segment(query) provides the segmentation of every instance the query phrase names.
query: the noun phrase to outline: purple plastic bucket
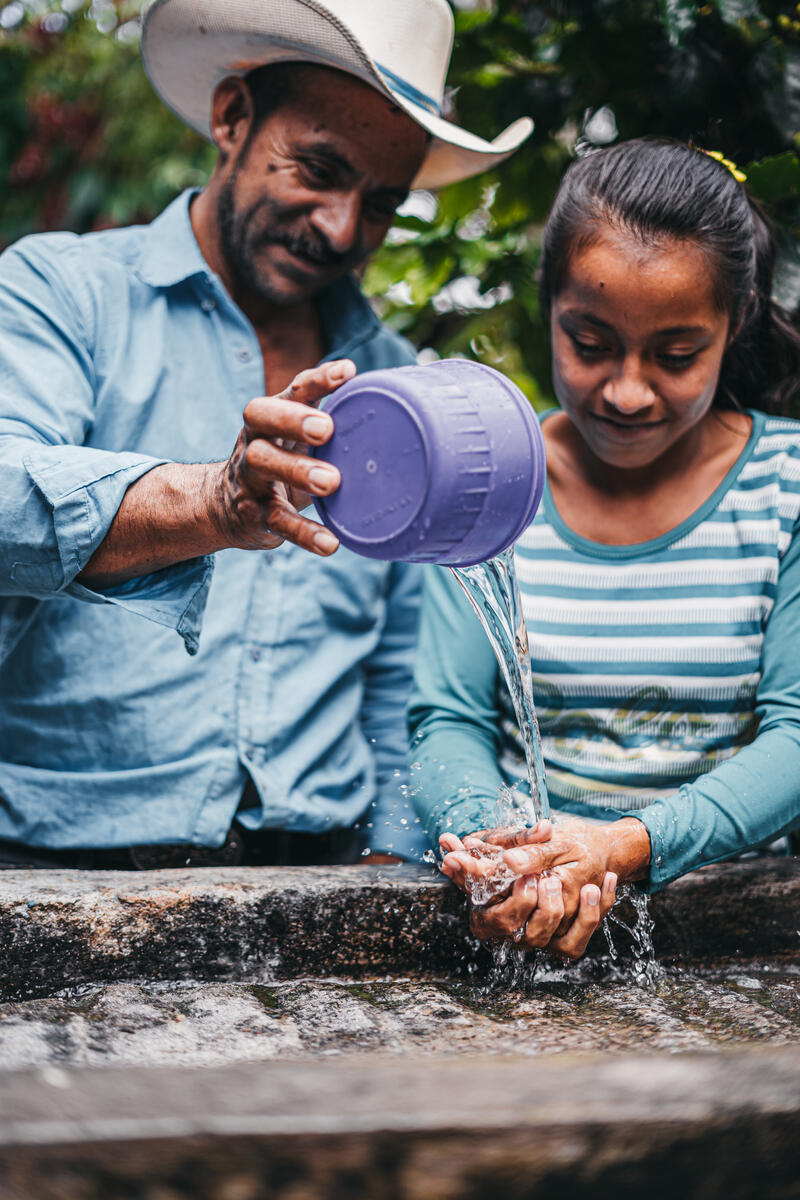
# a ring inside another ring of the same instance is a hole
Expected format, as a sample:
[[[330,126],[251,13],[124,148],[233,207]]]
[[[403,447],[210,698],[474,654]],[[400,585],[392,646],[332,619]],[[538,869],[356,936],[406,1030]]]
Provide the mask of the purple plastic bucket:
[[[466,566],[491,558],[512,544],[532,520],[541,500],[546,470],[545,448],[539,424],[528,400],[512,381],[490,367],[456,358],[425,365],[378,370],[355,377],[326,399],[323,408],[334,418],[333,438],[313,454],[339,467],[343,483],[333,496],[313,500],[320,518],[348,549],[369,558]]]

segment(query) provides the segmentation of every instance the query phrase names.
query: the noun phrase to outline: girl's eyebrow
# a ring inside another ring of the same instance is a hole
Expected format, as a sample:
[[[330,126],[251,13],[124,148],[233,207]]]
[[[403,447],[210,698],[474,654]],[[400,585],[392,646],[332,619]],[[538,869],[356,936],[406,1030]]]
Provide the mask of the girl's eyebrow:
[[[584,322],[606,331],[614,332],[614,327],[590,312],[584,312],[577,309],[570,309],[565,311],[559,316],[559,321],[576,322]],[[707,326],[695,324],[688,325],[678,325],[662,329],[656,330],[653,336],[664,337],[692,334],[709,334]]]
[[[595,326],[601,329],[613,332],[613,326],[590,313],[581,311],[576,309],[569,309],[560,314],[559,320],[563,322],[565,320],[569,322],[584,322]]]
[[[685,325],[681,326],[676,326],[657,331],[658,336],[672,336],[686,334],[705,334],[709,332],[706,326],[702,325]]]

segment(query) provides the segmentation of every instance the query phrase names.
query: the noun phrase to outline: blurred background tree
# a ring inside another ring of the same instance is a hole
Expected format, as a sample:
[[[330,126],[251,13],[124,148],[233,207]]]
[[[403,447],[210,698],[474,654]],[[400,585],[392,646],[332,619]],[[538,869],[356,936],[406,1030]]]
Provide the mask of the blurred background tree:
[[[437,196],[414,192],[365,276],[382,318],[412,339],[425,357],[459,353],[491,363],[515,378],[537,405],[550,402],[548,354],[535,285],[541,227],[557,184],[579,136],[598,142],[650,133],[669,134],[723,154],[746,172],[748,188],[765,203],[778,228],[781,250],[776,295],[794,313],[800,306],[800,6],[763,0],[557,0],[540,4],[516,0],[454,0],[457,37],[448,95],[449,115],[489,138],[523,112],[535,117],[537,131],[523,149],[496,172],[444,190]],[[79,231],[149,219],[183,188],[202,183],[213,162],[214,151],[161,107],[145,78],[138,60],[139,0],[11,0],[0,8],[0,161],[8,186],[0,214],[0,240],[4,245],[29,232],[62,227]]]

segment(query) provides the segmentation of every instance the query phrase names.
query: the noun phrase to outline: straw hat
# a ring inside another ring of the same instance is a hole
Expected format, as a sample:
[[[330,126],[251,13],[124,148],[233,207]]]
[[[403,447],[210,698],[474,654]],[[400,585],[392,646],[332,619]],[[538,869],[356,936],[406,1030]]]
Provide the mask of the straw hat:
[[[521,145],[534,128],[529,117],[518,119],[490,143],[442,118],[441,111],[445,79],[453,43],[453,17],[447,0],[327,0],[324,5],[316,0],[150,0],[143,14],[142,53],[144,67],[159,97],[186,123],[210,141],[210,116],[213,91],[222,78],[281,60],[305,61],[338,68],[360,78],[392,100],[433,136],[429,152],[414,185],[418,187],[436,187],[477,174],[503,160]]]

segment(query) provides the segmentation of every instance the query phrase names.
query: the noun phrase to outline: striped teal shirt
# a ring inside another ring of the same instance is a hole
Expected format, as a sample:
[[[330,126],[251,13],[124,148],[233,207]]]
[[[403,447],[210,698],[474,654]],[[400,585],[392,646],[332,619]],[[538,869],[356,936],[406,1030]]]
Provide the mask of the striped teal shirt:
[[[693,516],[659,539],[628,546],[607,546],[579,537],[562,522],[548,490],[537,517],[516,546],[516,563],[528,633],[549,794],[555,808],[607,818],[631,813],[645,822],[652,842],[651,886],[659,886],[695,866],[721,858],[800,824],[800,596],[800,540],[794,537],[800,511],[800,422],[770,418],[754,411],[750,441],[720,486]],[[412,715],[418,808],[432,838],[448,828],[461,833],[490,823],[498,785],[523,776],[521,743],[508,696],[480,627],[448,571],[429,572]]]

